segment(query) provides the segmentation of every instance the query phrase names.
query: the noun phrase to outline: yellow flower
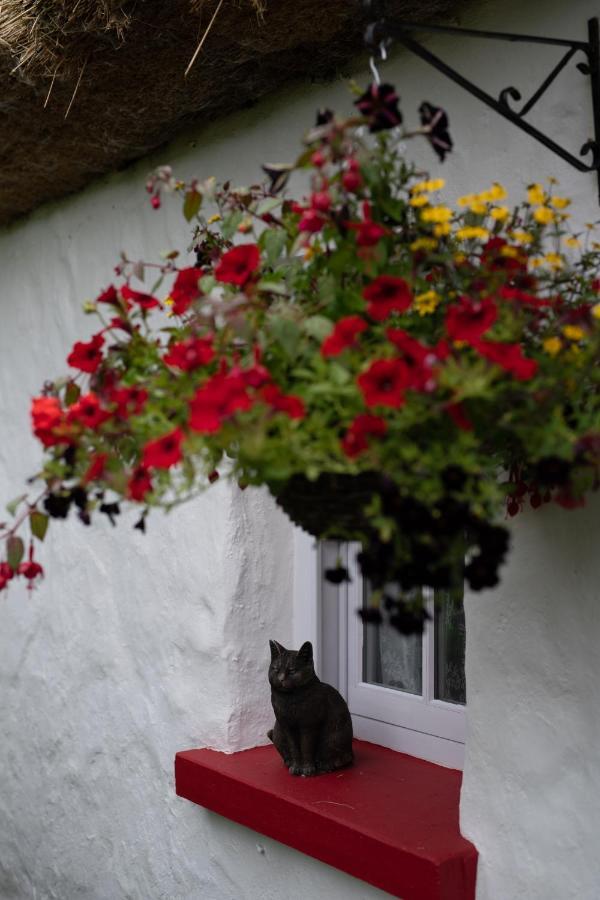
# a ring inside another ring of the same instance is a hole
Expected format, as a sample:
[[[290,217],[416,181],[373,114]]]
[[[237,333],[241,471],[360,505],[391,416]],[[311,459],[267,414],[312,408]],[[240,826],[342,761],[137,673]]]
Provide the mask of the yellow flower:
[[[556,270],[564,267],[564,261],[563,257],[559,254],[555,253],[547,253],[544,258],[546,263],[552,268]]]
[[[451,226],[450,223],[442,223],[434,225],[433,233],[437,237],[441,237],[449,234],[451,230]]]
[[[473,194],[469,194],[458,198],[457,202],[458,206],[464,207],[465,206],[469,206],[473,203],[477,201],[477,195]]]
[[[569,206],[571,202],[570,198],[558,197],[553,197],[550,201],[551,205],[556,209],[562,210]]]
[[[527,196],[528,202],[533,205],[541,205],[545,203],[546,196],[542,186],[538,183],[531,184],[528,189]]]
[[[446,183],[444,178],[439,178],[435,179],[425,180],[414,184],[410,189],[411,193],[428,192],[444,189]]]
[[[425,251],[434,250],[437,246],[438,241],[433,238],[427,237],[422,237],[417,239],[410,244],[410,249],[414,251],[425,250]]]
[[[409,199],[409,205],[413,207],[420,207],[425,206],[429,204],[429,198],[428,194],[417,194]]]
[[[562,240],[564,240],[565,245],[571,248],[576,249],[580,247],[581,243],[579,239],[575,237],[566,237]]]
[[[509,216],[509,211],[508,207],[504,206],[500,206],[491,209],[490,214],[493,219],[498,221],[502,221]]]
[[[551,208],[547,206],[540,206],[535,210],[533,214],[534,218],[538,223],[543,224],[548,224],[556,220],[555,214]]]
[[[518,258],[522,255],[518,249],[508,245],[506,245],[500,248],[500,255],[509,258]]]
[[[467,260],[467,256],[463,253],[456,253],[453,257],[453,262],[454,260],[455,264],[460,265],[466,261]]]
[[[512,232],[511,235],[512,239],[516,241],[519,244],[523,245],[532,243],[533,239],[533,235],[527,232],[518,230]]]
[[[578,341],[582,340],[585,336],[585,332],[580,326],[572,325],[565,325],[562,330],[563,333],[566,338],[572,341]]]
[[[465,340],[454,340],[453,342],[453,346],[457,349],[462,349],[468,346],[468,342]]]
[[[559,337],[548,337],[543,342],[543,349],[551,356],[555,356],[559,353],[562,348],[562,343]]]
[[[493,201],[497,201],[505,199],[508,195],[506,190],[503,185],[497,182],[494,182],[490,191]]]
[[[599,319],[600,319],[600,303],[596,303],[598,304],[595,304],[591,311],[594,318]]]
[[[487,211],[487,205],[481,201],[478,197],[475,201],[470,204],[469,208],[471,212],[477,215],[485,215]]]
[[[448,223],[452,218],[453,212],[448,206],[434,206],[421,212],[421,217],[422,221],[436,223]]]
[[[415,306],[419,315],[423,316],[434,312],[440,302],[440,298],[434,290],[429,290],[415,296],[414,301]]]
[[[213,224],[222,220],[220,219],[222,218],[220,214],[216,213],[209,217],[207,221],[207,224]]]
[[[460,240],[478,239],[485,240],[489,239],[489,231],[483,227],[475,226],[466,226],[456,230],[456,237]]]
[[[531,257],[529,260],[529,266],[534,269],[539,267],[543,265],[544,263],[544,258],[542,257]]]

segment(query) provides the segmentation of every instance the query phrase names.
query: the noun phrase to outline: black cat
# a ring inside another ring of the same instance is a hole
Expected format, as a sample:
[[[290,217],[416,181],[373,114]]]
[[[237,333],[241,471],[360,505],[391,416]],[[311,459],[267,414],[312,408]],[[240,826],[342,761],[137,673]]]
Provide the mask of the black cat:
[[[269,669],[269,681],[271,685],[271,697],[276,719],[275,727],[267,733],[292,775],[309,776],[329,772],[352,764],[352,723],[346,702],[333,687],[320,681],[314,672],[312,644],[306,641],[298,651],[288,650],[275,641],[270,640],[271,662]]]

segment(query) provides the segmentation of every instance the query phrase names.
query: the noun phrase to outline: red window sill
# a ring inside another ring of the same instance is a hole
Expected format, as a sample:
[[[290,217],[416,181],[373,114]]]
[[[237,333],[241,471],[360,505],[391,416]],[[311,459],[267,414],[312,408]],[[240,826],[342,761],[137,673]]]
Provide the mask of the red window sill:
[[[474,846],[460,835],[458,820],[461,773],[363,741],[355,741],[355,765],[347,770],[311,778],[290,777],[274,747],[268,746],[231,754],[204,749],[179,752],[175,760],[176,794],[310,855],[405,900],[475,900],[477,852]]]

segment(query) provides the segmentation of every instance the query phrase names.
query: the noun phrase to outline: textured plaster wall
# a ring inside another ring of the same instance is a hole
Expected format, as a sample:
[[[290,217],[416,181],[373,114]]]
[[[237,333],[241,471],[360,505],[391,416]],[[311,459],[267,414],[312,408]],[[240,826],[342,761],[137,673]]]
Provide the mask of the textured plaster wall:
[[[44,551],[49,577],[33,596],[15,586],[0,603],[0,900],[272,900],[376,898],[381,892],[174,797],[171,764],[176,750],[203,744],[231,751],[260,742],[271,719],[265,678],[267,637],[292,640],[292,538],[289,526],[265,496],[217,485],[201,500],[168,518],[154,517],[145,536],[121,526],[95,525],[93,538],[77,523],[54,526]],[[598,900],[600,883],[594,838],[599,832],[598,692],[600,624],[597,611],[599,504],[581,512],[544,511],[515,523],[515,548],[502,590],[468,601],[468,738],[462,808],[463,830],[481,849],[478,900]],[[0,235],[0,410],[0,497],[10,499],[35,467],[39,451],[28,436],[27,405],[45,377],[59,372],[67,349],[86,327],[79,304],[104,286],[121,247],[133,258],[186,242],[176,204],[157,216],[149,211],[142,185],[150,165],[170,161],[178,173],[254,179],[261,161],[293,159],[297,139],[319,106],[350,107],[343,83],[326,86],[301,86],[179,142],[156,158],[37,215]],[[500,179],[517,193],[532,179],[558,175],[582,222],[598,217],[595,179],[575,172],[418,61],[396,55],[383,74],[399,87],[409,125],[422,98],[443,104],[450,112],[457,150],[445,168],[449,198]],[[508,85],[536,85],[556,60],[556,50],[439,39],[431,45],[494,93]],[[462,21],[469,26],[585,37],[585,18],[599,11],[593,1],[480,2]],[[566,71],[536,119],[575,152],[589,135],[590,109],[586,82],[575,69]],[[412,145],[408,153],[439,172],[428,146]]]

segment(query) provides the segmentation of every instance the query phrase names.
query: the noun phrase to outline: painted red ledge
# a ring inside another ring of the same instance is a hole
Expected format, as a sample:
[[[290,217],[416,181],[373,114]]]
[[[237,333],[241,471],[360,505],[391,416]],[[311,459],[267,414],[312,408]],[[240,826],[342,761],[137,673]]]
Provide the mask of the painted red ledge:
[[[312,778],[290,777],[274,747],[266,746],[229,755],[206,749],[178,752],[175,762],[176,794],[310,855],[405,900],[475,900],[477,852],[474,846],[460,835],[458,820],[461,773],[366,742],[355,741],[355,766],[339,772]]]

